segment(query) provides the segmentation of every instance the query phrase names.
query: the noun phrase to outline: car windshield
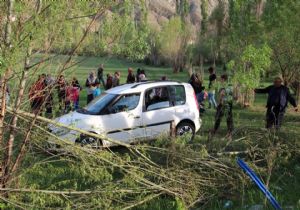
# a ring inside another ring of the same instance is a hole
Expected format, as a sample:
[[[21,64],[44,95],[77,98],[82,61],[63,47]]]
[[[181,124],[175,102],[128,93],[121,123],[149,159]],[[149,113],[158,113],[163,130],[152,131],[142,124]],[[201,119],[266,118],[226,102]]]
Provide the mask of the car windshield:
[[[104,93],[102,94],[96,98],[91,102],[84,108],[83,109],[79,109],[77,112],[84,114],[88,114],[95,115],[100,114],[102,110],[106,108],[118,95],[116,94],[112,94]]]

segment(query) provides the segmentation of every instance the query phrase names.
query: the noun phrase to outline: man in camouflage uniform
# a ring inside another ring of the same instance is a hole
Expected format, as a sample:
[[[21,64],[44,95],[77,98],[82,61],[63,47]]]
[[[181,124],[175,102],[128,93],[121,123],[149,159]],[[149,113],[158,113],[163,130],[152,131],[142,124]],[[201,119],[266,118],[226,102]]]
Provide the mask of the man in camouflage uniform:
[[[215,134],[219,127],[222,119],[224,115],[226,116],[227,126],[227,137],[230,138],[233,130],[233,118],[232,114],[233,94],[232,87],[228,85],[228,78],[225,74],[221,76],[221,82],[220,86],[221,86],[218,93],[219,95],[219,99],[216,113],[215,118],[215,122],[214,127],[212,133]]]

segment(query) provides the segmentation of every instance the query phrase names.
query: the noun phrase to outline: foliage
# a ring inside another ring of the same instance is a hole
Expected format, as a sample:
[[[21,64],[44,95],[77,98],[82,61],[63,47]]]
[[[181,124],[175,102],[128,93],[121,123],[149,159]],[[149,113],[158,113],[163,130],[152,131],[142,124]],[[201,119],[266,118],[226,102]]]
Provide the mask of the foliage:
[[[29,75],[35,76],[41,64],[53,56],[48,54],[56,44],[61,44],[61,41],[71,32],[67,26],[72,25],[69,21],[80,18],[75,15],[84,15],[92,13],[92,17],[86,25],[81,36],[72,45],[68,50],[68,58],[59,65],[59,75],[69,66],[72,61],[72,57],[86,37],[93,23],[102,11],[112,4],[105,1],[105,0],[93,3],[87,2],[70,2],[68,1],[57,4],[54,2],[45,2],[44,6],[40,0],[32,1],[25,3],[21,1],[16,1],[11,0],[1,3],[1,14],[5,14],[9,17],[4,22],[6,32],[1,34],[0,38],[3,42],[0,51],[2,57],[5,69],[1,68],[5,73],[1,78],[1,125],[0,141],[3,147],[1,151],[1,169],[2,171],[0,181],[1,188],[10,186],[12,177],[19,168],[23,160],[26,155],[28,143],[31,139],[32,131],[35,126],[36,118],[32,119],[21,131],[16,129],[22,125],[17,114],[20,109],[25,108],[23,102],[27,102],[28,97],[26,90],[29,80]],[[5,105],[6,99],[6,90],[12,80],[14,87],[10,93],[11,101],[10,107]],[[32,57],[39,52],[43,52],[43,60],[36,62],[31,62]],[[12,108],[15,112],[9,116],[7,109]],[[53,87],[44,92],[51,93]],[[90,7],[92,3],[96,7]],[[8,120],[4,117],[8,115]]]
[[[243,106],[248,106],[254,103],[254,94],[253,89],[259,86],[261,78],[269,67],[271,63],[271,59],[270,59],[272,51],[270,47],[266,44],[261,47],[255,47],[252,45],[247,46],[240,56],[235,57],[235,59],[230,61],[227,66],[231,71],[233,76],[232,80],[234,88],[234,97],[237,101],[237,102]]]
[[[182,17],[182,19],[184,19],[186,15],[187,16],[189,12],[189,4],[188,0],[177,0],[176,3],[176,11],[178,15]]]
[[[292,85],[290,84],[296,81],[299,81],[300,77],[300,63],[299,59],[300,49],[300,42],[299,38],[300,28],[299,17],[300,1],[289,1],[291,0],[283,1],[277,0],[275,1],[268,1],[266,4],[266,8],[263,17],[266,26],[265,31],[267,35],[269,44],[273,48],[274,52],[272,59],[272,68],[276,72],[281,74],[283,78],[286,85]]]
[[[132,60],[143,60],[145,56],[149,54],[150,50],[149,44],[148,42],[149,30],[145,21],[146,16],[147,17],[145,9],[143,7],[143,2],[141,1],[140,10],[141,8],[141,13],[139,22],[135,21],[132,15],[132,11],[135,5],[134,2],[128,1],[124,1],[122,5],[115,9],[111,15],[104,18],[102,27],[98,30],[100,35],[97,40],[103,48],[102,51],[109,54],[111,53],[122,57],[126,57]]]
[[[229,62],[228,67],[233,73],[232,82],[239,84],[243,91],[253,89],[258,86],[259,86],[261,77],[269,67],[271,63],[270,56],[271,58],[271,49],[266,45],[262,46],[261,48],[257,48],[252,45],[246,47],[241,56],[236,58],[236,59]]]
[[[207,11],[207,2],[203,1],[201,4],[201,15],[202,13],[201,30],[199,34],[198,32],[198,36],[196,44],[196,49],[194,52],[196,58],[200,56],[205,58],[206,61],[215,65],[216,65],[216,62],[225,62],[226,52],[223,48],[224,48],[224,40],[226,37],[227,24],[226,19],[226,6],[223,1],[219,1],[216,7],[211,12],[210,16],[208,16]]]
[[[180,17],[172,17],[169,22],[164,25],[161,32],[159,37],[160,51],[161,55],[166,58],[170,61],[173,67],[174,72],[178,72],[178,71],[183,69],[185,63],[184,62],[184,55],[186,51],[188,44],[190,33],[188,25],[183,25],[183,23]]]
[[[256,1],[236,0],[231,0],[226,3],[226,1],[219,1],[218,5],[214,9],[208,19],[212,29],[206,32],[204,37],[202,34],[200,40],[205,43],[211,40],[210,53],[208,54],[204,54],[205,58],[209,58],[209,63],[216,62],[225,64],[226,63],[236,56],[240,55],[245,47],[250,44],[256,45],[257,44],[259,45],[264,43],[263,38],[265,38],[261,36],[261,30],[262,26],[261,22],[257,21],[255,14]]]

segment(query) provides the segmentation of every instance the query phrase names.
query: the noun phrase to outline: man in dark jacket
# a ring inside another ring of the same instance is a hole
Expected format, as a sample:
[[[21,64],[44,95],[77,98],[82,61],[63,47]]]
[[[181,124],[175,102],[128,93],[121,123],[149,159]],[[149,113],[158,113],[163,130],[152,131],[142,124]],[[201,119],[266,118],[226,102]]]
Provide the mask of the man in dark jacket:
[[[266,88],[262,89],[255,89],[256,94],[257,93],[266,93],[268,94],[268,98],[266,108],[267,106],[266,121],[266,128],[273,128],[273,124],[276,129],[278,129],[281,127],[284,116],[285,110],[288,104],[288,101],[295,109],[295,111],[298,111],[296,102],[294,98],[291,95],[288,88],[286,86],[282,85],[282,80],[279,76],[274,79],[274,84]]]

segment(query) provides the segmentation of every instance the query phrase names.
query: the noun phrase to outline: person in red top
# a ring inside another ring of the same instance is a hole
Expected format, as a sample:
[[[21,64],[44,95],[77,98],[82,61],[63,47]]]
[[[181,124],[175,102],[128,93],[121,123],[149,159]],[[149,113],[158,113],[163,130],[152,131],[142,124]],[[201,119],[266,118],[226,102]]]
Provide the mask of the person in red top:
[[[66,106],[64,112],[65,110],[65,113],[70,111],[73,107],[75,110],[79,108],[79,102],[80,86],[76,85],[75,83],[77,80],[73,78],[72,83],[71,81],[70,85],[67,85],[66,90],[66,103],[65,101]]]
[[[38,114],[45,100],[45,90],[46,86],[45,81],[45,76],[43,75],[41,75],[37,81],[31,86],[29,93],[29,98],[31,105],[31,109],[34,114]]]
[[[79,83],[79,82],[76,77],[73,77],[72,81],[71,83],[74,88],[75,88],[76,92],[76,98],[75,98],[74,99],[74,101],[73,106],[76,111],[79,107],[79,98],[80,92],[82,89],[82,88]],[[76,101],[75,100],[76,99]]]

